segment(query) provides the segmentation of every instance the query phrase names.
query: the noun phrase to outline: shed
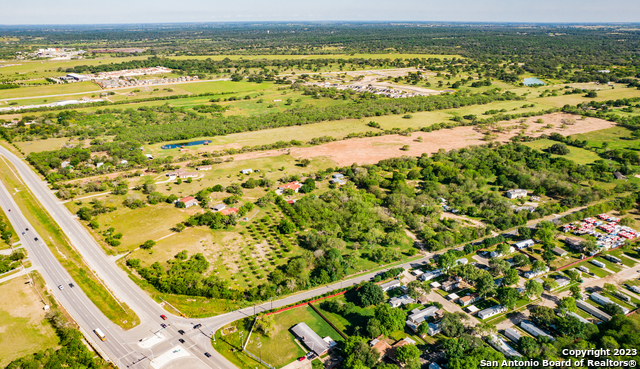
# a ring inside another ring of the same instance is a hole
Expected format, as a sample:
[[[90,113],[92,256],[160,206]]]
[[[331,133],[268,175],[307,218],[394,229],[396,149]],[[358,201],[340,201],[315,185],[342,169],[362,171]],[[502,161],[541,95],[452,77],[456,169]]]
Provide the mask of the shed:
[[[564,257],[567,253],[567,251],[556,246],[552,250],[552,252],[562,257],[563,255]]]

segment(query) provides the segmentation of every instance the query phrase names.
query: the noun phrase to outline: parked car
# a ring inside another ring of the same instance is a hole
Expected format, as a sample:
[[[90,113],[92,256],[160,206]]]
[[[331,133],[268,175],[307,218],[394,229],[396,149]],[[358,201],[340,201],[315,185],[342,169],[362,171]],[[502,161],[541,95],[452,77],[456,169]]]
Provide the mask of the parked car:
[[[302,361],[306,359],[306,356],[301,356],[303,357],[299,357],[298,360],[298,361]]]

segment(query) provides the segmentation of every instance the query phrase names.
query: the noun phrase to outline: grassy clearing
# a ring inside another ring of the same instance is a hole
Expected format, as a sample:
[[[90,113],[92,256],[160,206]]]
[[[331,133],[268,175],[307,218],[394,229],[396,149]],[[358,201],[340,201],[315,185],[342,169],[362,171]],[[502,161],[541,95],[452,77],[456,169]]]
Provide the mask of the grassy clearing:
[[[619,258],[621,260],[622,264],[628,266],[628,267],[632,267],[637,264],[634,260],[631,259],[624,256],[625,254],[624,250],[620,249],[619,249],[609,252],[608,254],[612,255]]]
[[[552,154],[552,157],[562,157],[583,165],[592,163],[596,160],[601,159],[597,154],[592,151],[580,148],[574,147],[569,147],[570,153],[567,155],[560,155]],[[557,142],[547,139],[542,139],[523,144],[537,150],[544,151]]]
[[[617,265],[599,256],[599,257],[594,258],[594,259],[603,263],[606,265],[606,268],[616,273],[621,271],[622,269]]]
[[[341,336],[316,313],[310,307],[305,306],[280,313],[274,316],[275,324],[275,332],[269,337],[254,331],[246,350],[258,356],[260,352],[258,341],[262,344],[261,354],[263,360],[276,367],[281,367],[294,361],[306,353],[298,344],[290,330],[296,324],[304,322],[312,329],[322,337],[328,336],[338,342],[343,340]],[[223,336],[220,329],[216,335],[216,341],[213,345],[215,349],[235,364],[242,368],[255,368],[258,364],[252,360],[245,360],[246,356],[232,351],[232,347],[239,347],[240,337],[240,330],[248,329],[254,320],[250,318],[233,324],[239,331]],[[245,339],[248,332],[245,331]]]
[[[584,97],[584,94],[561,95],[556,97],[550,96],[551,97],[538,98],[533,101],[539,102],[539,103],[552,105],[557,107],[561,107],[567,104],[576,105],[583,102],[612,100],[624,98],[636,97],[640,96],[640,90],[633,88],[627,88],[621,85],[616,85],[615,89],[603,86],[597,86],[594,84],[590,84],[581,88],[595,89],[597,87],[603,90],[597,91],[598,97],[592,99]],[[537,89],[541,92],[545,90]]]
[[[575,135],[572,135],[573,139],[586,140],[589,146],[598,148],[602,147],[602,142],[607,142],[608,146],[608,149],[628,149],[637,148],[640,141],[631,139],[630,135],[632,131],[623,127],[616,126],[611,128]],[[574,148],[570,148],[571,151]]]
[[[58,341],[55,331],[45,318],[45,312],[42,303],[33,286],[25,283],[28,279],[25,275],[0,285],[0,296],[4,297],[0,300],[0,367],[4,367],[13,360],[29,354],[50,348],[56,348]]]
[[[0,90],[0,99],[19,98],[24,97],[43,96],[72,93],[85,92],[91,93],[89,92],[99,93],[100,89],[98,86],[90,82],[80,82],[76,83],[47,85],[45,86],[25,87],[21,87],[17,89],[4,90]],[[68,98],[72,100],[72,97]],[[49,101],[54,101],[53,99]]]
[[[610,274],[601,268],[594,265],[589,261],[585,261],[576,265],[575,266],[576,269],[580,267],[580,266],[584,266],[587,268],[598,277],[603,278]]]
[[[0,179],[8,189],[16,189],[20,191],[14,194],[14,199],[27,219],[42,237],[43,241],[47,244],[60,263],[65,267],[77,284],[106,316],[116,324],[125,329],[129,329],[139,324],[139,319],[136,314],[125,305],[120,306],[107,290],[89,270],[80,256],[71,246],[62,231],[33,197],[31,193],[15,175],[15,170],[3,158],[0,162]]]

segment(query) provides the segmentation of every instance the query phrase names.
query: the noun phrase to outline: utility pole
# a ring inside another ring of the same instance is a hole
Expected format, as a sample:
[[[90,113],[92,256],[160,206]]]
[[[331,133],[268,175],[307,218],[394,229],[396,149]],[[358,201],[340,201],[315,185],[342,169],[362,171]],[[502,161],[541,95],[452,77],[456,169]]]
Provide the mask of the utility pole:
[[[260,360],[262,363],[261,354],[261,349],[262,345],[261,341],[258,340],[257,344],[258,350],[259,348],[259,354]]]

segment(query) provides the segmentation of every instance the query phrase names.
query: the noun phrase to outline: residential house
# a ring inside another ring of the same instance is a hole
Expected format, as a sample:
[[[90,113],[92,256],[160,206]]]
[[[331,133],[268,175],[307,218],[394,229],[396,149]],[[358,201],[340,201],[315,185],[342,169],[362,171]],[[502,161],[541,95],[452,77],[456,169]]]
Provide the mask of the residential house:
[[[509,357],[522,357],[522,355],[510,346],[501,338],[496,335],[490,335],[487,340],[491,346],[492,346],[498,351]]]
[[[330,343],[322,338],[305,323],[303,322],[296,325],[291,329],[295,336],[301,341],[302,341],[307,348],[318,356],[325,355],[323,354],[327,353],[330,347]]]
[[[427,281],[440,276],[443,274],[443,271],[439,269],[436,269],[432,271],[428,271],[418,277],[420,279],[423,281]]]
[[[495,257],[499,257],[503,254],[496,250],[497,251],[493,251],[490,253],[490,257],[494,258]],[[515,251],[514,247],[510,247],[507,253],[510,254],[514,252]]]
[[[234,208],[226,208],[222,210],[219,212],[223,215],[238,214],[239,210],[240,209]]]
[[[520,241],[514,244],[514,245],[518,250],[522,250],[523,249],[534,245],[534,241],[532,239],[528,239],[526,240]]]
[[[377,352],[378,352],[379,356],[378,361],[381,361],[387,354],[392,347],[386,342],[382,340],[377,339],[373,339],[373,340],[369,342],[370,347]]]
[[[226,204],[222,203],[223,204],[218,204],[211,207],[212,210],[217,211],[221,211],[226,208]]]
[[[417,327],[425,321],[428,317],[434,317],[437,313],[439,309],[435,306],[430,306],[422,310],[416,309],[412,310],[405,324],[414,331],[417,331]]]
[[[514,189],[506,192],[506,196],[510,199],[514,199],[524,197],[528,196],[527,195],[527,190],[521,189]]]
[[[204,166],[200,166],[196,167],[196,170],[199,171],[207,171],[212,169],[212,165],[202,165]]]
[[[442,369],[442,367],[436,363],[435,362],[431,362],[433,363],[430,363],[428,369]]]
[[[533,323],[524,320],[520,322],[520,327],[528,333],[534,336],[535,337],[544,336],[550,338],[551,340],[555,340],[554,338],[540,329],[536,327]]]
[[[444,291],[447,292],[451,291],[457,288],[458,288],[460,282],[459,282],[455,280],[451,280],[449,281],[443,282],[440,288]]]
[[[403,306],[409,304],[414,303],[414,299],[408,295],[402,295],[404,296],[396,297],[392,297],[389,301],[389,303],[390,307],[395,308],[401,306]]]
[[[456,260],[456,264],[464,265],[468,263],[469,262],[468,259],[464,258],[463,258]]]
[[[559,278],[555,279],[555,280],[558,285],[558,288],[561,288],[566,286],[570,284],[571,280],[568,278]]]
[[[603,321],[609,321],[611,318],[611,316],[592,305],[581,300],[576,300],[576,306],[581,309]]]
[[[302,186],[301,182],[295,181],[283,185],[277,188],[282,192],[288,189],[292,189],[296,194],[298,191]]]
[[[429,327],[427,334],[430,336],[433,336],[442,332],[442,328],[440,323],[428,323],[428,327]]]
[[[552,252],[561,257],[565,256],[568,253],[565,250],[558,247],[554,247],[552,250]]]
[[[198,201],[193,197],[192,196],[189,196],[179,199],[180,202],[184,203],[186,209],[187,208],[188,208],[195,205],[198,205]]]
[[[528,279],[534,278],[544,274],[548,272],[549,270],[550,269],[546,266],[541,270],[536,270],[538,271],[531,270],[524,273],[523,276]]]
[[[629,313],[629,309],[618,304],[614,302],[610,299],[604,296],[603,296],[596,292],[592,292],[590,296],[590,299],[596,302],[601,305],[614,304],[620,307],[624,313],[625,314]]]
[[[337,173],[335,174],[333,174],[332,178],[330,181],[330,182],[335,184],[342,185],[346,184],[346,179],[345,179],[343,174]]]
[[[564,241],[569,247],[578,251],[581,252],[583,251],[582,240],[577,238],[573,238],[567,237]]]
[[[481,296],[475,293],[474,293],[469,295],[458,298],[458,302],[461,306],[465,307],[466,306],[474,303],[481,300]]]
[[[521,337],[522,337],[519,332],[514,329],[510,328],[506,328],[504,332],[504,335],[511,340],[517,343],[518,343]]]
[[[581,322],[587,324],[592,324],[588,320],[577,314],[569,311],[568,314],[569,315],[571,315],[578,319]],[[560,315],[562,314],[558,313],[559,316],[562,316]]]
[[[482,310],[478,313],[478,317],[481,319],[485,319],[496,315],[507,311],[507,308],[501,305],[495,305],[495,306]]]
[[[401,282],[398,280],[394,280],[387,282],[380,285],[380,286],[384,292],[386,292],[390,290],[401,286]]]
[[[396,350],[400,347],[407,345],[411,345],[411,344],[415,345],[417,343],[409,337],[405,337],[405,338],[397,342],[392,345],[390,350],[387,351],[387,358],[394,362],[398,363],[398,361],[396,357]]]

